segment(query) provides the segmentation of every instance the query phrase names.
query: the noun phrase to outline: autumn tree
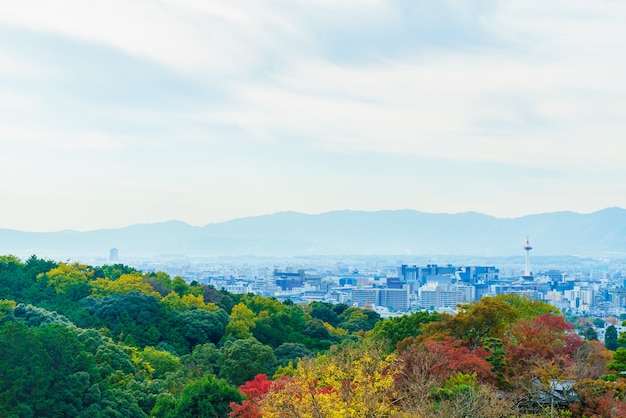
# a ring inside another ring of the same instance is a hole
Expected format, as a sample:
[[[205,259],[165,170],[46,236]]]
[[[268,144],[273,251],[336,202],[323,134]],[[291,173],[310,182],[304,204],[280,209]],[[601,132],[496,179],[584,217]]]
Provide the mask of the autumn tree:
[[[441,316],[436,313],[432,313],[420,311],[401,316],[389,318],[376,323],[371,333],[372,337],[386,341],[389,352],[394,350],[397,343],[409,337],[413,337],[421,335],[421,331],[422,325],[432,322],[436,322],[441,320]]]
[[[381,417],[402,416],[401,411],[396,404],[393,389],[395,370],[392,366],[394,362],[394,355],[386,356],[383,349],[374,345],[362,345],[352,344],[332,349],[326,354],[313,358],[308,358],[299,362],[295,375],[290,378],[284,378],[273,385],[261,403],[262,417],[289,417],[312,416],[343,417],[358,417],[377,416]]]
[[[243,339],[251,337],[252,335],[251,329],[255,328],[256,324],[255,319],[255,313],[243,303],[240,303],[234,306],[230,315],[230,320],[225,329],[225,336],[238,339]]]
[[[460,305],[458,313],[453,316],[443,316],[441,321],[428,323],[421,328],[425,339],[431,338],[440,339],[450,336],[458,340],[462,340],[472,351],[482,344],[486,338],[501,338],[503,334],[519,316],[516,310],[508,303],[492,297],[484,297],[480,300],[470,304]]]
[[[574,332],[574,327],[560,315],[546,314],[533,319],[522,319],[512,326],[507,336],[504,361],[506,365],[505,374],[507,383],[511,388],[520,391],[522,397],[527,397],[530,402],[529,406],[540,407],[544,405],[546,393],[552,396],[553,392],[553,384],[557,384],[562,387],[574,377],[575,363],[574,359],[576,351],[584,344],[582,338]],[[570,396],[564,392],[563,396]]]

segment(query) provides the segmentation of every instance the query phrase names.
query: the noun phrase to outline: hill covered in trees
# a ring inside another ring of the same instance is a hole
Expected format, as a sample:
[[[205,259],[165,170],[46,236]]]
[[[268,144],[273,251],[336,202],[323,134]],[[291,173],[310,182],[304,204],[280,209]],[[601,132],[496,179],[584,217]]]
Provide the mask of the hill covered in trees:
[[[143,273],[124,265],[94,266],[63,263],[32,257],[24,261],[12,256],[0,256],[0,414],[4,417],[146,417],[406,417],[605,416],[626,415],[626,380],[619,374],[626,369],[626,350],[608,351],[597,341],[584,341],[552,306],[515,296],[489,297],[461,307],[456,315],[419,312],[385,321],[372,311],[340,304],[314,303],[304,306],[253,295],[237,295],[162,273]]]

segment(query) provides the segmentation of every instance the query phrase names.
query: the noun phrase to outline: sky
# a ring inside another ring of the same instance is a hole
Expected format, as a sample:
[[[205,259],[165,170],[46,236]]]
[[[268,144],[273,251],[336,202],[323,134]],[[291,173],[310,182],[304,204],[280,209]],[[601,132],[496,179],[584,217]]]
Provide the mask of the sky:
[[[478,212],[506,218],[555,211],[591,212],[608,207],[626,207],[626,2],[619,0],[488,1],[433,0],[242,0],[235,2],[208,0],[24,0],[0,2],[0,227],[27,231],[88,230],[173,220],[199,225],[283,211],[318,213],[336,210],[410,209],[441,213]]]

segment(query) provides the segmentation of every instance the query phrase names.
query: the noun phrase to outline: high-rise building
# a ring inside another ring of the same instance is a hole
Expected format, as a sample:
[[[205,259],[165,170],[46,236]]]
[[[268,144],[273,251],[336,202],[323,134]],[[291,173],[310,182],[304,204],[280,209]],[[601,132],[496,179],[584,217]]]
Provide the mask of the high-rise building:
[[[112,248],[110,249],[109,258],[109,262],[115,262],[119,261],[119,253],[117,248]]]

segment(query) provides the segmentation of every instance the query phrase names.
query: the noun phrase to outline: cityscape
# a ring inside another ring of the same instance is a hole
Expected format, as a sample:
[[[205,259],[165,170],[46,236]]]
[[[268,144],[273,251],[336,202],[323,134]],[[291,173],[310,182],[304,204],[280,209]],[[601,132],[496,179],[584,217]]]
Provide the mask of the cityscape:
[[[383,317],[398,316],[417,310],[444,312],[456,312],[457,305],[479,300],[484,296],[514,294],[549,303],[567,314],[604,318],[626,314],[626,278],[623,274],[625,266],[623,261],[614,261],[550,257],[547,261],[539,257],[535,265],[531,256],[532,247],[528,239],[520,248],[520,258],[503,258],[486,265],[487,258],[477,259],[482,264],[457,262],[458,257],[449,257],[456,262],[446,262],[443,257],[418,263],[404,263],[391,257],[313,257],[285,260],[268,258],[239,258],[211,260],[176,258],[123,260],[117,248],[111,249],[108,259],[96,259],[94,263],[109,264],[122,262],[147,272],[163,271],[173,276],[180,276],[188,282],[204,284],[236,294],[253,294],[305,304],[313,302],[341,303],[374,310]]]

